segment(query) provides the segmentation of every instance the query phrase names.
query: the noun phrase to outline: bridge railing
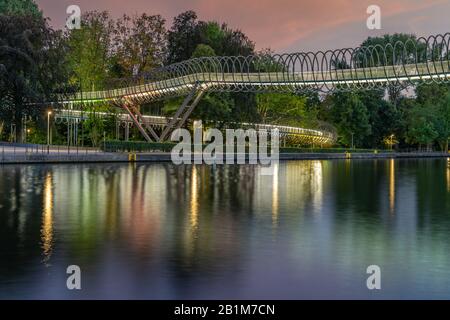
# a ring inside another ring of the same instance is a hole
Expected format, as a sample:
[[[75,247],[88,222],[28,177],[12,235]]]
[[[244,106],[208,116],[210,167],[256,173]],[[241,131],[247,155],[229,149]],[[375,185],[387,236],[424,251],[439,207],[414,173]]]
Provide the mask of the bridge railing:
[[[415,82],[428,83],[450,83],[450,33],[430,37],[372,46],[313,52],[284,54],[218,57],[205,57],[192,59],[153,70],[135,77],[118,79],[110,82],[106,90],[87,92],[79,92],[68,97],[64,97],[65,101],[76,101],[95,102],[125,98],[129,99],[149,101],[176,95],[182,95],[199,85],[206,90],[218,92],[265,92],[269,91],[284,92],[322,91],[341,90],[370,89],[392,85],[408,85]]]

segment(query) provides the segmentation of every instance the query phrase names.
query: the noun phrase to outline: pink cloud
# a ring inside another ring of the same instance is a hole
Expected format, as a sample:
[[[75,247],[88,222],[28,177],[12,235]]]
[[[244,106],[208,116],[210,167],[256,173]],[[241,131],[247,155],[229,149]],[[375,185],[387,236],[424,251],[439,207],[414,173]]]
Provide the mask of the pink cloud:
[[[79,4],[83,11],[96,9],[101,10],[108,10],[115,16],[119,16],[124,13],[146,12],[152,14],[161,13],[168,21],[169,26],[172,18],[183,11],[191,9],[196,11],[202,20],[215,20],[221,22],[227,22],[231,27],[243,30],[256,44],[258,48],[270,47],[276,50],[282,50],[318,32],[333,31],[345,25],[361,21],[361,28],[365,28],[366,10],[369,5],[376,3],[381,7],[383,19],[410,12],[414,12],[449,2],[450,0],[325,0],[192,0],[129,0],[125,2],[121,0],[59,0],[55,4],[55,0],[38,0],[45,13],[51,16],[53,21],[57,26],[61,26],[65,18],[65,8],[70,4]]]

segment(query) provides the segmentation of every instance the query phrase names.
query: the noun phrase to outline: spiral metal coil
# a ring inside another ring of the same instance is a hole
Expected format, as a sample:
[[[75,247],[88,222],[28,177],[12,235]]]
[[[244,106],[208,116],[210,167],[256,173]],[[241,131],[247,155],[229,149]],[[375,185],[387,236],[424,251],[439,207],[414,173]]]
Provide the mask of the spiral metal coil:
[[[367,90],[386,87],[392,85],[408,86],[417,83],[448,83],[450,79],[450,33],[398,42],[391,44],[313,52],[269,55],[235,56],[221,56],[196,58],[166,66],[135,77],[110,80],[105,91],[79,92],[73,95],[62,97],[60,102],[90,103],[110,101],[119,103],[123,99],[137,103],[143,103],[175,96],[185,95],[196,88],[211,92],[279,92],[302,93],[313,91],[325,92],[334,91]]]

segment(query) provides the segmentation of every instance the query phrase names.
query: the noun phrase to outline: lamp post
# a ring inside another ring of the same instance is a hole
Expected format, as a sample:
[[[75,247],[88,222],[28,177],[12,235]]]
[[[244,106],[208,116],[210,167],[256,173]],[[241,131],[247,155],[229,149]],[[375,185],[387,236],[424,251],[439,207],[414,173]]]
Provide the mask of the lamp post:
[[[51,141],[50,140],[50,117],[52,113],[51,111],[48,111],[47,116],[47,150],[49,154],[49,146]]]

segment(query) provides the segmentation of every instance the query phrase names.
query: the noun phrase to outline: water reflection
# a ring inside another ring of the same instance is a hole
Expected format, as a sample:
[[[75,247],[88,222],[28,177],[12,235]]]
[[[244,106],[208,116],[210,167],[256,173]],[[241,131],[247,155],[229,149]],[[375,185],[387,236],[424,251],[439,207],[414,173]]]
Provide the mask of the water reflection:
[[[450,193],[450,158],[448,158],[447,161],[447,168],[446,172],[447,174],[446,173],[447,180],[446,178],[447,184],[447,189]]]
[[[392,159],[389,162],[389,205],[390,213],[393,214],[395,213],[395,161],[396,160]]]
[[[191,190],[190,211],[190,219],[191,229],[193,230],[197,229],[198,223],[198,210],[199,202],[198,204],[199,198],[199,191],[197,171],[197,166],[193,164],[192,168],[191,179]]]
[[[279,184],[279,176],[278,178],[279,170],[279,164],[275,162],[274,166],[273,171],[272,181],[273,179],[272,186],[272,222],[275,230],[278,223],[279,205],[279,192],[278,188]]]
[[[311,182],[311,187],[313,198],[313,204],[315,208],[319,211],[323,204],[323,161],[311,161],[311,174],[310,178]]]
[[[43,205],[43,213],[42,220],[41,237],[42,245],[44,260],[45,264],[49,262],[52,253],[53,239],[53,191],[52,176],[49,171],[46,176],[44,181],[43,198],[44,198]]]
[[[282,162],[275,168],[273,176],[260,176],[258,167],[249,165],[235,166],[174,166],[170,164],[17,166],[0,167],[0,296],[68,298],[75,297],[65,289],[65,270],[68,264],[81,265],[87,284],[78,298],[176,298],[185,299],[208,298],[290,298],[371,297],[364,286],[366,266],[374,263],[381,266],[390,283],[378,297],[449,297],[450,277],[450,192],[450,160],[425,160],[390,160],[296,161]]]
[[[295,161],[285,163],[283,174],[283,186],[281,193],[286,199],[282,202],[288,204],[289,206],[293,205],[302,210],[307,210],[312,209],[313,213],[319,213],[323,204],[323,191],[324,193],[323,171],[324,161],[303,161],[293,162]]]

